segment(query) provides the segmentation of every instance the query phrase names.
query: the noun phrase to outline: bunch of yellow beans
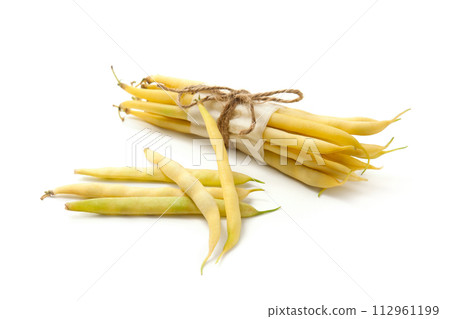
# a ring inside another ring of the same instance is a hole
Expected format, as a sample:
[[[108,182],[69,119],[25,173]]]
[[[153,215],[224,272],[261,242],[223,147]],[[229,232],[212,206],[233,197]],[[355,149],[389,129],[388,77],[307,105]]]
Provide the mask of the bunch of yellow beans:
[[[358,141],[354,135],[373,135],[379,133],[391,124],[399,120],[401,115],[409,110],[404,111],[392,119],[380,121],[364,117],[343,118],[317,115],[297,109],[282,106],[272,114],[263,132],[264,146],[264,161],[279,171],[308,185],[324,189],[338,186],[348,181],[362,181],[367,180],[354,171],[378,168],[370,164],[370,160],[398,149],[386,150],[393,140],[386,145],[365,144]],[[128,85],[118,80],[118,85],[127,92],[133,96],[131,100],[122,102],[118,107],[120,111],[133,115],[153,125],[180,132],[191,134],[191,125],[196,125],[189,121],[188,114],[184,109],[177,105],[178,94],[164,90],[160,84],[169,88],[180,89],[190,86],[201,84],[200,82],[158,75],[154,75],[145,79],[138,85]],[[190,104],[195,97],[189,94],[183,94],[180,100],[182,104]],[[283,145],[269,141],[296,140],[297,144]],[[304,152],[306,144],[313,147]]]

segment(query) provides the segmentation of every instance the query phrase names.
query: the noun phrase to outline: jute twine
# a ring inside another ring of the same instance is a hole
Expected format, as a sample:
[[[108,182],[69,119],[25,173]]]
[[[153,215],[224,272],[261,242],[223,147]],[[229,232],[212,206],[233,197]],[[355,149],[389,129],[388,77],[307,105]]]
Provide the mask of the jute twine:
[[[248,129],[242,130],[238,135],[244,135],[252,132],[256,124],[255,105],[267,102],[288,103],[293,103],[302,100],[303,96],[301,91],[294,89],[290,89],[271,91],[253,94],[246,90],[236,90],[228,87],[220,86],[210,86],[201,84],[187,87],[180,89],[170,88],[160,83],[156,83],[150,78],[146,78],[141,82],[155,83],[157,86],[166,91],[177,93],[177,105],[183,108],[189,108],[194,106],[200,102],[215,101],[223,103],[223,108],[217,121],[218,128],[222,135],[224,144],[228,146],[230,133],[229,130],[230,120],[232,119],[234,111],[239,104],[247,105],[250,110],[252,122]],[[194,99],[192,103],[185,105],[181,101],[184,94],[196,94],[201,93],[205,94],[203,98]],[[272,96],[281,93],[288,93],[298,95],[293,99],[283,99]]]

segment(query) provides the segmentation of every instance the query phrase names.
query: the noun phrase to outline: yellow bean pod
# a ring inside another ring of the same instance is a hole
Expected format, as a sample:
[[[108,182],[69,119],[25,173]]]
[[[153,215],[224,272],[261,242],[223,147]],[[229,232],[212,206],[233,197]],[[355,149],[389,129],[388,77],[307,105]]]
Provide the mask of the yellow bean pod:
[[[232,171],[229,164],[227,153],[222,136],[213,117],[209,113],[202,103],[198,103],[199,110],[203,119],[212,145],[216,154],[216,158],[218,167],[218,172],[222,187],[227,218],[227,240],[217,261],[219,261],[222,256],[236,245],[240,238],[241,224],[241,215],[240,211],[239,200],[233,178]]]
[[[73,195],[88,198],[117,197],[173,197],[183,196],[184,192],[180,189],[175,187],[136,187],[120,184],[94,183],[80,183],[76,184],[73,184],[61,186],[45,192],[41,199],[51,196],[58,195]],[[264,190],[260,188],[242,188],[238,187],[237,190],[240,200],[246,198],[250,193]],[[223,192],[221,187],[206,187],[207,191],[216,199],[223,199]]]
[[[166,116],[170,118],[184,119],[185,120],[188,118],[185,110],[178,106],[159,103],[145,101],[129,100],[130,101],[125,101],[120,104],[119,107],[124,110],[129,109],[134,109],[153,113],[159,115]]]
[[[205,264],[213,252],[220,238],[220,215],[218,207],[213,197],[201,183],[200,181],[180,164],[172,159],[169,159],[158,153],[149,149],[145,149],[145,156],[151,163],[156,164],[163,174],[175,182],[185,194],[189,196],[204,216],[209,226],[209,251],[201,266],[201,273]],[[223,190],[225,196],[225,187]]]
[[[407,146],[403,147],[401,147],[389,150],[385,150],[392,142],[394,138],[393,138],[384,146],[373,144],[362,144],[363,146],[367,151],[371,159],[375,159],[379,157],[388,153],[407,148]],[[341,153],[364,159],[367,159],[367,154],[363,152],[360,150],[345,150]]]
[[[341,146],[324,141],[323,140],[301,135],[297,134],[289,133],[282,130],[270,127],[266,127],[263,133],[263,139],[269,141],[277,139],[281,141],[284,140],[297,140],[297,146],[290,146],[298,149],[302,149],[306,142],[311,142],[315,147],[321,154],[326,154],[346,151],[350,151],[354,150],[354,147],[349,145],[345,146]]]
[[[190,122],[171,118],[150,113],[146,112],[132,110],[128,109],[123,110],[128,114],[133,115],[141,119],[146,122],[159,127],[172,130],[183,133],[187,134],[191,134],[190,127]]]
[[[339,181],[335,178],[324,173],[310,168],[303,165],[296,165],[295,161],[287,157],[287,165],[280,164],[280,156],[274,153],[269,151],[264,151],[264,159],[267,164],[272,167],[297,180],[306,184],[310,186],[317,187],[323,189],[330,188],[342,185],[344,183]]]
[[[350,145],[354,146],[357,149],[361,150],[366,154],[369,161],[370,161],[370,156],[361,144],[351,135],[346,132],[334,127],[329,126],[324,124],[297,118],[275,112],[272,115],[268,122],[268,126],[280,129],[284,129],[290,131],[324,140],[341,146]]]
[[[409,109],[402,112],[392,119],[391,120],[377,121],[360,121],[340,119],[331,117],[317,115],[306,112],[300,110],[284,107],[278,110],[279,114],[284,114],[296,117],[302,119],[316,122],[331,126],[342,130],[350,134],[355,135],[372,135],[383,131],[386,127],[400,119],[399,117],[409,110]]]
[[[173,181],[167,177],[155,166],[150,170],[146,168],[120,167],[111,167],[91,169],[75,169],[75,174],[85,175],[103,179],[122,180],[134,181],[151,182],[160,182],[173,183]],[[192,174],[205,186],[213,186],[217,187],[221,186],[219,176],[217,170],[205,169],[187,169]],[[253,178],[243,173],[233,172],[234,182],[238,185],[253,181],[263,183],[263,182]]]
[[[170,88],[182,89],[188,86],[190,86],[202,84],[202,82],[185,79],[178,78],[161,75],[152,75],[150,78],[155,82],[164,84],[166,86]]]
[[[367,179],[360,176],[351,171],[353,170],[339,163],[322,157],[323,163],[318,163],[318,161],[311,157],[311,160],[299,159],[299,151],[295,149],[286,148],[286,153],[287,157],[295,161],[301,160],[303,162],[297,165],[303,165],[342,180],[348,178],[349,181],[367,181]],[[265,142],[264,147],[265,150],[278,154],[281,158],[282,154],[279,146],[269,144]]]
[[[323,158],[326,159],[333,161],[338,162],[344,165],[354,171],[355,170],[359,170],[370,169],[377,170],[382,169],[371,165],[367,166],[367,163],[361,161],[349,155],[339,153],[336,153],[332,154],[327,154],[323,155]]]

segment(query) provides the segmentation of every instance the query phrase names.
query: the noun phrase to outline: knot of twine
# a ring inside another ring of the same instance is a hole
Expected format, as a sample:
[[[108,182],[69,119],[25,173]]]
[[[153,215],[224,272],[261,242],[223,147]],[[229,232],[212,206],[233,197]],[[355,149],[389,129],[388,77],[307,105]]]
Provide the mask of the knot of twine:
[[[177,93],[177,105],[183,108],[189,108],[196,105],[200,102],[215,101],[223,103],[223,108],[217,120],[217,126],[222,135],[225,145],[228,146],[229,142],[229,127],[234,111],[239,104],[247,105],[250,110],[252,122],[249,128],[242,130],[238,135],[244,135],[252,132],[256,124],[255,105],[267,102],[292,103],[302,100],[304,94],[300,91],[295,89],[289,89],[257,93],[253,94],[246,90],[236,90],[228,87],[220,86],[210,86],[201,84],[187,87],[181,89],[169,88],[162,84],[156,83],[157,86],[166,91]],[[196,94],[201,93],[207,94],[205,97],[193,100],[191,104],[184,105],[181,101],[184,94]],[[292,99],[283,99],[272,96],[281,93],[288,93],[297,95],[297,97]],[[152,83],[151,79],[145,79],[147,83]]]

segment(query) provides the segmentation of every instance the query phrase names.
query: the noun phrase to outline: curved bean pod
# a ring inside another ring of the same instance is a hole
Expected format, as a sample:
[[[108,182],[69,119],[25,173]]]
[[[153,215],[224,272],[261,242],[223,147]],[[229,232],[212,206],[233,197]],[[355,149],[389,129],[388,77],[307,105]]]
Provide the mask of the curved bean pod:
[[[198,102],[198,107],[205,124],[210,140],[216,154],[216,158],[218,167],[218,171],[223,191],[224,200],[227,218],[227,240],[219,257],[216,262],[218,262],[222,256],[236,245],[240,238],[241,224],[241,215],[240,211],[239,200],[233,178],[232,170],[231,170],[228,159],[227,151],[224,144],[223,138],[214,119],[208,112],[202,103]]]
[[[149,149],[144,150],[146,158],[152,163],[156,164],[165,175],[176,183],[184,193],[188,195],[202,213],[208,223],[209,229],[209,251],[201,266],[201,272],[203,271],[203,267],[213,252],[220,238],[220,215],[218,207],[212,196],[196,177],[195,177],[179,163],[171,159],[169,159],[158,153]]]

